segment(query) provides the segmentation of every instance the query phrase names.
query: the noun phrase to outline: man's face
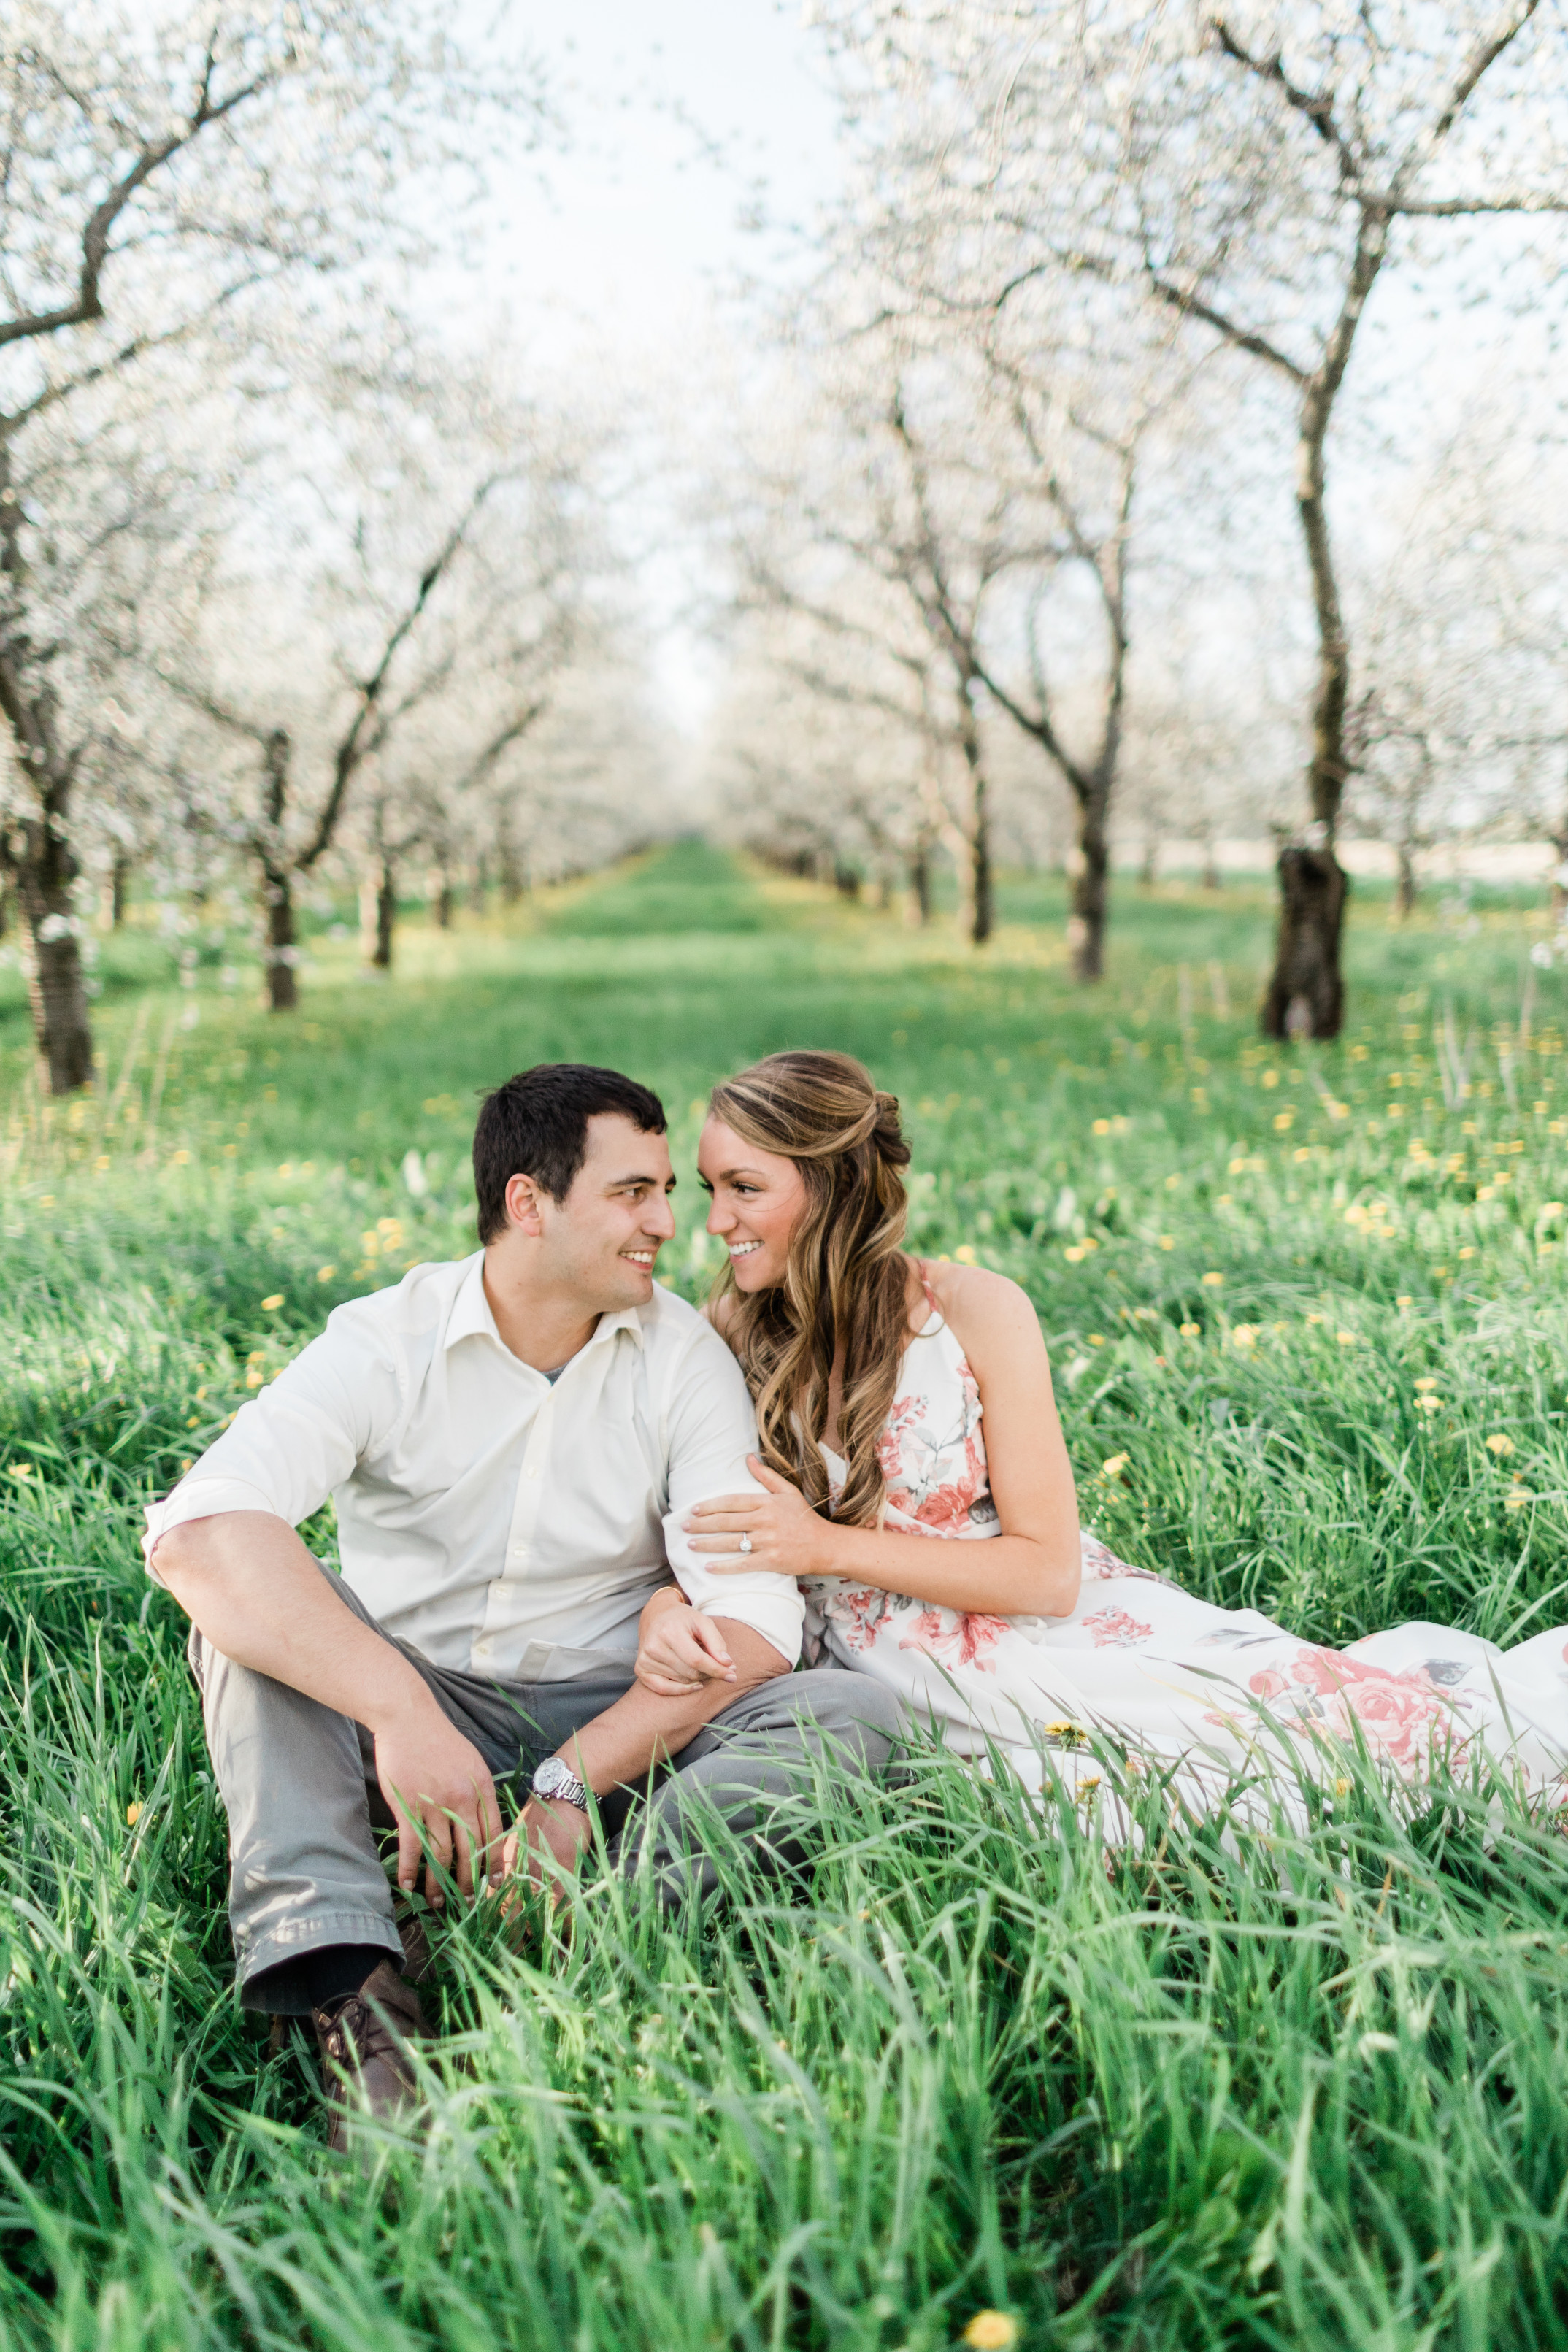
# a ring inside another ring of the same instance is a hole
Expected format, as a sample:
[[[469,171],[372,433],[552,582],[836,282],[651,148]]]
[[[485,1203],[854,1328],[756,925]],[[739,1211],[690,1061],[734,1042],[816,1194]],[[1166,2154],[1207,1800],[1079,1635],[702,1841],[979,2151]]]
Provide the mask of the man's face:
[[[661,1244],[674,1236],[675,1225],[668,1196],[675,1184],[666,1137],[643,1131],[620,1114],[599,1114],[588,1119],[585,1161],[562,1202],[537,1195],[541,1253],[533,1262],[547,1280],[579,1297],[584,1313],[610,1313],[646,1304],[652,1297],[654,1265]]]

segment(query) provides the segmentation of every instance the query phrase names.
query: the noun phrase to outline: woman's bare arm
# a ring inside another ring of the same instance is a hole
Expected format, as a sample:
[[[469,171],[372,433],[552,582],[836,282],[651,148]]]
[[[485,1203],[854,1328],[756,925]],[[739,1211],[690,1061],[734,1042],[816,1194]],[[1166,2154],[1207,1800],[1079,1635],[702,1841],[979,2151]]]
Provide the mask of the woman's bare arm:
[[[1066,1615],[1076,1605],[1080,1574],[1077,1497],[1054,1400],[1047,1358],[1035,1309],[1018,1285],[983,1269],[940,1265],[931,1268],[937,1305],[956,1337],[979,1386],[991,1490],[1003,1532],[988,1540],[944,1540],[892,1531],[838,1527],[812,1511],[797,1489],[754,1461],[751,1466],[769,1490],[767,1497],[725,1496],[699,1507],[689,1517],[694,1549],[716,1554],[735,1553],[742,1531],[753,1543],[744,1566],[796,1577],[835,1576],[952,1608],[1004,1615]]]

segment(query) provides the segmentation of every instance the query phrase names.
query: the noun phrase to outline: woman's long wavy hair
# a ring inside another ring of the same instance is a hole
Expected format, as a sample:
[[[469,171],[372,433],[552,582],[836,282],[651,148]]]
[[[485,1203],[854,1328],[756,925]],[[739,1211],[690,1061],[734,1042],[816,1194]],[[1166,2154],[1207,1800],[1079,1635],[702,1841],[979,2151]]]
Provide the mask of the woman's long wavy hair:
[[[755,1400],[762,1456],[773,1470],[799,1484],[815,1508],[827,1508],[830,1483],[820,1448],[836,1354],[843,1347],[842,1392],[837,1433],[848,1471],[833,1515],[847,1525],[876,1525],[885,1489],[876,1445],[893,1402],[897,1374],[909,1339],[907,1263],[901,1252],[908,1209],[902,1173],[911,1156],[900,1127],[898,1098],[878,1090],[863,1065],[842,1053],[801,1051],[772,1055],[712,1090],[710,1112],[754,1147],[795,1160],[806,1185],[806,1206],[790,1238],[784,1282],[765,1293],[742,1293],[726,1269],[714,1294],[734,1297],[725,1328]]]

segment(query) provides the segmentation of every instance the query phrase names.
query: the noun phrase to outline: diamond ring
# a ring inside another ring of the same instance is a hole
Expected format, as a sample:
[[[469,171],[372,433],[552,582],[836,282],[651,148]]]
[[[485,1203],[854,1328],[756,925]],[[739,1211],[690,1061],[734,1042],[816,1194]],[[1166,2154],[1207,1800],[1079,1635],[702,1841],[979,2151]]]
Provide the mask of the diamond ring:
[[[742,1555],[750,1555],[753,1549],[752,1540],[749,1532],[742,1532],[739,1548]]]

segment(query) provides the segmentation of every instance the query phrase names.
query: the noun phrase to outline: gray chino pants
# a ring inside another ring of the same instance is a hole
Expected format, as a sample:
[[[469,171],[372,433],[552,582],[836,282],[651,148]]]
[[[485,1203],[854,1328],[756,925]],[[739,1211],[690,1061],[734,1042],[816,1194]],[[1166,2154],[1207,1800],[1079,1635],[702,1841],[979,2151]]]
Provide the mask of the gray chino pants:
[[[366,1728],[281,1683],[230,1662],[193,1628],[187,1654],[202,1694],[205,1737],[230,1826],[230,1916],[244,2005],[301,2014],[307,2004],[291,1995],[286,1974],[252,1991],[252,1979],[316,1948],[337,1944],[378,1946],[401,1958],[391,1893],[373,1832],[374,1743]],[[615,1846],[618,1863],[630,1869],[645,1851],[667,1896],[718,1883],[689,1815],[691,1797],[715,1809],[738,1835],[755,1831],[773,1804],[810,1786],[812,1757],[829,1753],[845,1770],[871,1779],[880,1773],[899,1733],[893,1695],[868,1678],[832,1667],[780,1676],[737,1697],[682,1749],[646,1805],[634,1805]],[[632,1686],[627,1673],[545,1684],[506,1683],[435,1666],[408,1643],[396,1641],[453,1725],[473,1743],[498,1780],[533,1767]],[[335,1594],[364,1622],[384,1632],[354,1593],[334,1575],[327,1577]]]

